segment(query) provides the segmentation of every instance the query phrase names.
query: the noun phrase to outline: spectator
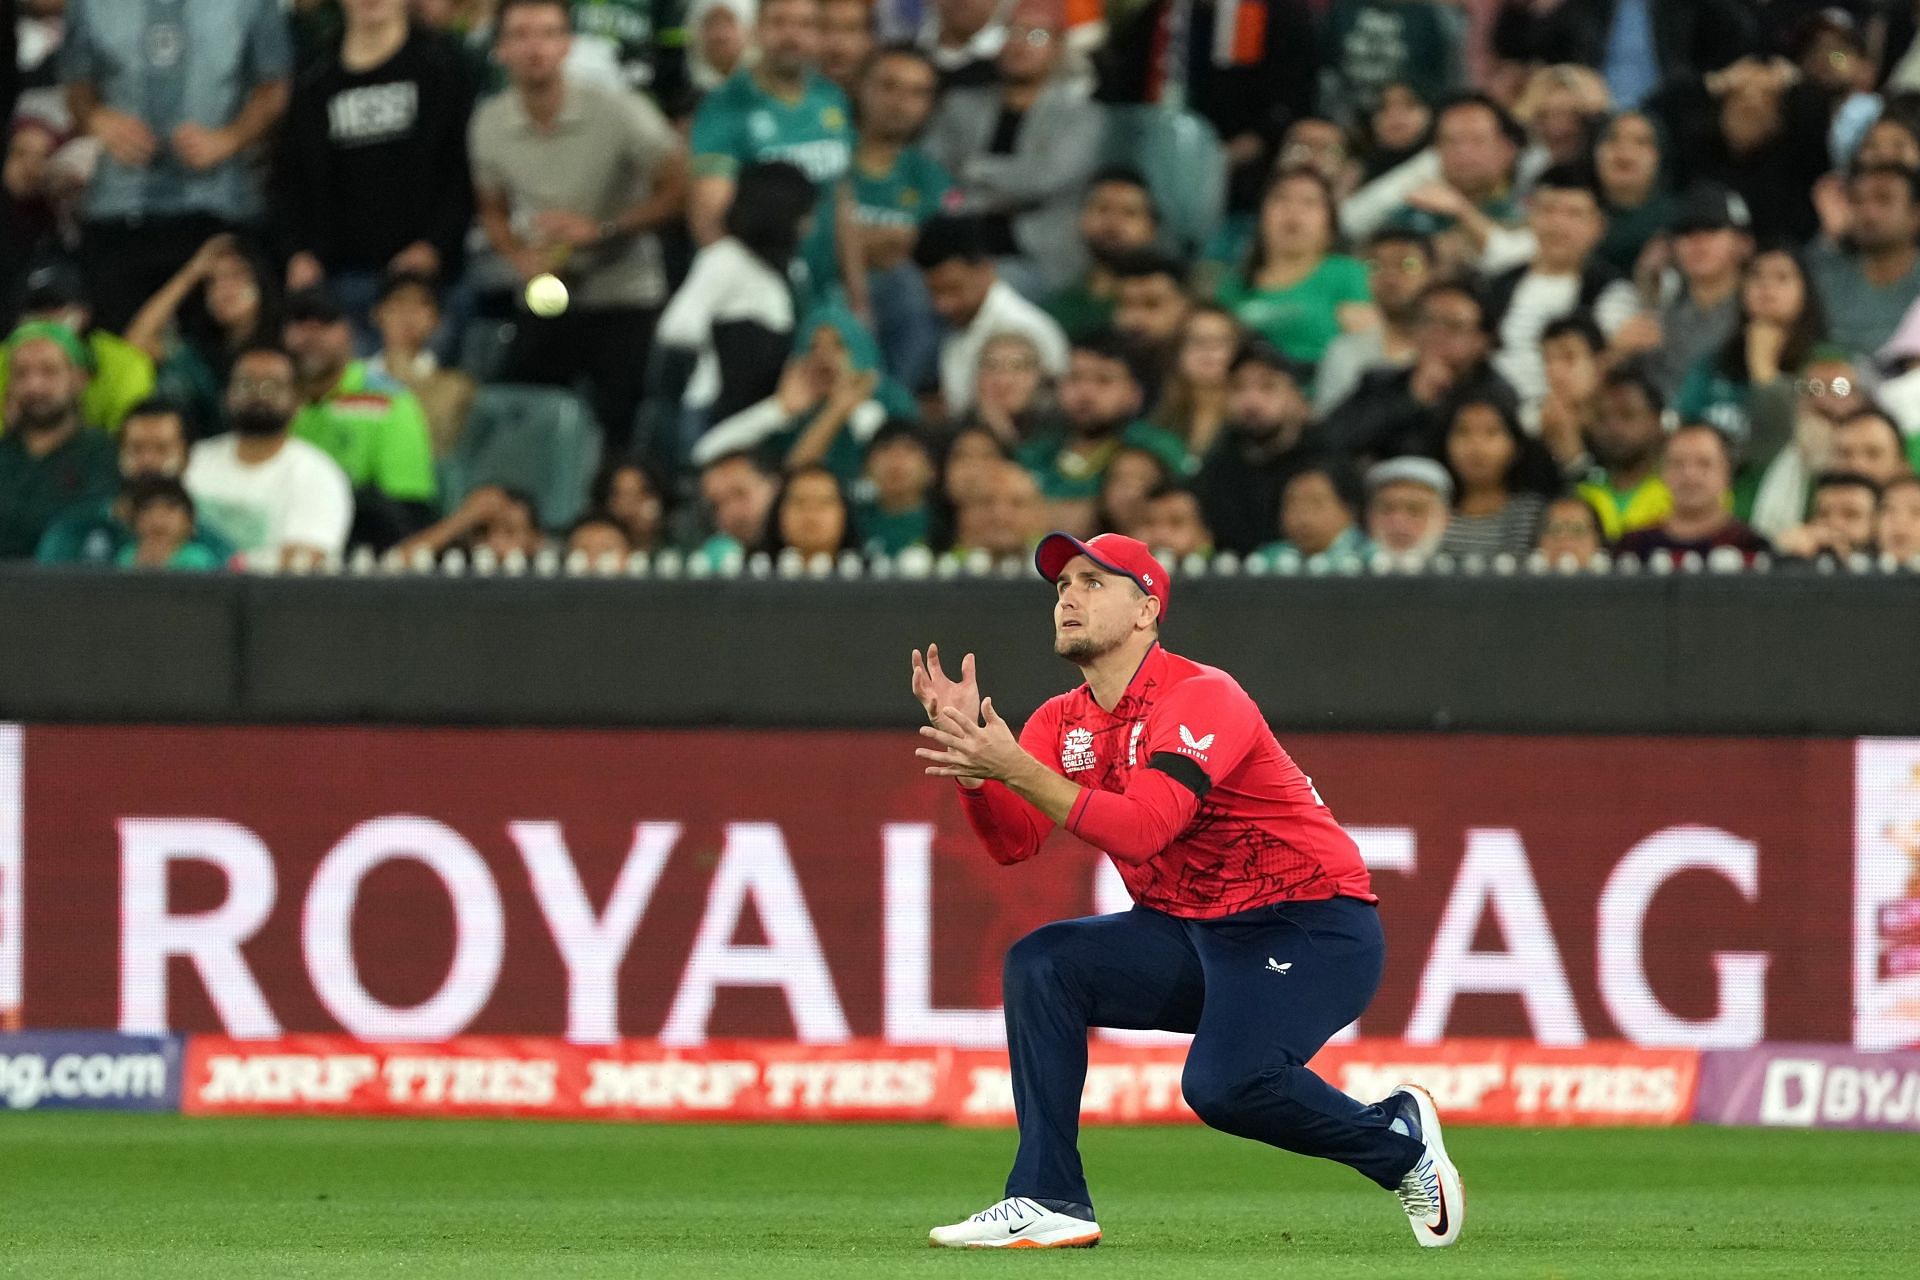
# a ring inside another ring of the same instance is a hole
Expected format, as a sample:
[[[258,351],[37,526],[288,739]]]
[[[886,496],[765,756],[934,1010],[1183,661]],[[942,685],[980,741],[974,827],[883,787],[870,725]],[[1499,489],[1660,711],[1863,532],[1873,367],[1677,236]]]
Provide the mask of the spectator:
[[[1318,5],[1311,0],[1263,0],[1251,9],[1178,0],[1148,0],[1144,4],[1106,7],[1111,32],[1096,58],[1102,100],[1118,103],[1150,103],[1191,110],[1206,120],[1224,143],[1229,166],[1228,207],[1244,211],[1254,206],[1285,129],[1313,113],[1319,88],[1315,30]]]
[[[663,548],[667,526],[666,486],[654,470],[642,461],[628,458],[613,460],[602,467],[589,491],[589,509],[619,526],[630,550],[653,552]]]
[[[1822,473],[1814,482],[1811,512],[1807,522],[1783,533],[1775,542],[1781,555],[1809,561],[1827,555],[1843,560],[1856,553],[1872,553],[1876,514],[1880,495],[1878,487],[1867,478],[1850,473],[1833,471]]]
[[[1341,229],[1348,238],[1363,241],[1388,224],[1446,240],[1436,246],[1436,258],[1450,266],[1478,257],[1474,246],[1492,227],[1512,225],[1521,219],[1513,194],[1515,166],[1525,135],[1502,106],[1483,94],[1463,94],[1451,99],[1436,112],[1433,147],[1362,187],[1340,207]],[[1454,231],[1464,219],[1467,230]]]
[[[793,339],[796,315],[787,276],[799,246],[814,187],[804,173],[789,163],[779,161],[753,164],[739,173],[739,196],[724,213],[726,235],[696,253],[687,278],[662,314],[657,336],[665,368],[671,362],[689,367],[671,380],[682,388],[670,399],[681,406],[680,438],[691,440],[716,423],[774,393]]]
[[[1466,81],[1462,47],[1466,25],[1457,7],[1432,0],[1332,0],[1322,38],[1323,111],[1352,128],[1374,111],[1389,87],[1400,84],[1425,101],[1436,101],[1462,88]]]
[[[443,367],[429,345],[442,320],[439,299],[431,277],[397,272],[385,278],[371,316],[381,339],[380,351],[366,363],[370,382],[386,378],[411,392],[419,404],[426,421],[435,460],[449,456],[464,431],[477,388],[473,378],[461,370]]]
[[[1896,563],[1911,568],[1920,566],[1915,563],[1920,556],[1920,479],[1908,474],[1883,487],[1876,524],[1876,543],[1881,554],[1892,558]]]
[[[1678,206],[1671,225],[1668,250],[1659,257],[1670,257],[1679,277],[1679,289],[1655,311],[1640,311],[1614,332],[1613,349],[1618,358],[1643,357],[1664,396],[1676,399],[1692,367],[1724,346],[1740,322],[1739,290],[1743,266],[1751,250],[1751,220],[1743,199],[1717,184],[1701,183],[1690,189]]]
[[[1433,249],[1430,240],[1416,232],[1388,229],[1374,235],[1367,248],[1365,261],[1369,291],[1382,322],[1374,327],[1345,332],[1334,338],[1320,360],[1314,381],[1316,412],[1325,416],[1350,396],[1364,375],[1374,371],[1410,368],[1417,348],[1418,299],[1434,273]]]
[[[710,245],[726,233],[725,215],[736,199],[735,185],[747,165],[780,160],[799,168],[815,185],[815,199],[795,209],[796,215],[814,214],[802,256],[808,271],[807,291],[810,297],[823,294],[836,279],[846,290],[848,303],[859,312],[867,303],[862,247],[845,181],[851,164],[853,139],[848,100],[838,87],[818,72],[821,41],[819,0],[762,0],[757,19],[758,58],[705,98],[694,120],[691,139],[694,179],[687,219],[697,244]]]
[[[1346,132],[1331,120],[1316,116],[1303,116],[1292,121],[1287,127],[1273,164],[1260,173],[1246,201],[1231,208],[1254,213],[1274,174],[1284,170],[1304,169],[1320,175],[1340,200],[1352,193],[1358,175],[1348,149]],[[1250,222],[1244,231],[1251,234]]]
[[[654,0],[570,0],[576,42],[573,57],[578,63],[591,59],[602,76],[637,92],[647,93],[667,111],[684,96],[686,83],[685,50],[688,39],[685,5],[678,3],[666,5]],[[614,69],[612,78],[605,74],[608,67]]]
[[[1920,178],[1910,169],[1884,166],[1855,170],[1848,180],[1849,234],[1844,247],[1818,238],[1808,247],[1807,266],[1829,321],[1829,337],[1852,354],[1873,355],[1894,335],[1905,312],[1920,295],[1920,252],[1915,243],[1920,234]]]
[[[777,554],[791,549],[810,561],[816,556],[831,556],[860,547],[850,505],[839,479],[824,466],[809,463],[787,473],[775,498],[766,551]]]
[[[221,569],[223,560],[197,537],[193,499],[177,477],[151,476],[135,480],[127,485],[123,497],[133,538],[117,554],[115,562],[119,567],[207,571]]]
[[[1651,115],[1634,109],[1617,112],[1602,128],[1592,150],[1592,160],[1607,230],[1596,252],[1597,260],[1624,277],[1635,272],[1647,244],[1670,227],[1679,211],[1679,203],[1666,187],[1663,171],[1664,144],[1658,124]]]
[[[1483,266],[1493,272],[1487,291],[1490,320],[1500,339],[1494,365],[1527,404],[1537,403],[1546,391],[1540,348],[1541,335],[1550,321],[1578,310],[1589,311],[1603,334],[1612,335],[1639,307],[1633,286],[1594,256],[1607,222],[1588,174],[1570,167],[1555,167],[1541,175],[1527,201],[1529,231],[1497,236],[1483,257]]]
[[[233,236],[223,233],[208,240],[180,270],[143,305],[126,331],[127,341],[142,350],[158,367],[155,383],[184,404],[202,429],[218,422],[233,361],[239,352],[260,343],[278,343],[282,323],[278,299],[270,273]]]
[[[1078,218],[1078,237],[1092,261],[1079,280],[1054,293],[1045,303],[1047,311],[1071,339],[1111,326],[1117,280],[1111,266],[1122,258],[1155,245],[1159,232],[1158,212],[1147,184],[1136,170],[1111,167],[1097,171],[1090,179]]]
[[[1748,559],[1768,549],[1766,541],[1731,513],[1733,458],[1727,439],[1714,428],[1704,424],[1684,424],[1668,438],[1663,454],[1662,477],[1671,495],[1672,510],[1662,523],[1628,533],[1618,542],[1618,553],[1646,558],[1662,549],[1677,557],[1693,551],[1704,557],[1716,548],[1731,547]]]
[[[1764,455],[1749,443],[1755,427],[1755,411],[1763,397],[1780,394],[1791,378],[1804,372],[1827,331],[1824,310],[1799,260],[1785,248],[1767,248],[1747,262],[1740,289],[1741,320],[1714,358],[1695,364],[1682,388],[1676,408],[1685,421],[1705,421],[1721,429],[1740,450],[1756,458]]]
[[[1158,401],[1164,383],[1179,355],[1185,325],[1194,305],[1186,289],[1187,265],[1170,255],[1149,248],[1117,260],[1113,267],[1116,284],[1113,328],[1131,349],[1137,369],[1142,373],[1150,403]]]
[[[408,562],[425,554],[436,560],[453,547],[472,552],[484,549],[503,562],[514,556],[528,560],[545,547],[533,498],[522,490],[488,483],[469,492],[453,512],[396,545],[393,552]]]
[[[1000,279],[977,219],[940,216],[924,226],[915,248],[915,261],[923,274],[934,308],[946,328],[941,347],[939,385],[947,416],[957,419],[971,407],[974,375],[986,340],[1001,333],[1022,333],[1033,343],[1045,374],[1056,377],[1065,371],[1067,340],[1054,320]]]
[[[1588,566],[1606,545],[1599,515],[1585,499],[1576,495],[1565,495],[1547,504],[1541,524],[1537,550],[1555,567],[1575,566],[1582,568]]]
[[[876,46],[870,0],[821,0],[820,73],[851,99],[855,93],[856,81]]]
[[[1004,0],[929,0],[924,6],[926,21],[917,39],[940,73],[942,90],[990,85],[998,80],[997,60],[1007,41],[1007,10],[1011,6]]]
[[[855,523],[867,555],[893,555],[913,546],[931,546],[934,533],[933,497],[936,474],[932,445],[913,423],[894,419],[882,427],[867,445],[863,479],[872,496],[855,505]]]
[[[990,432],[1003,447],[1010,450],[1037,433],[1042,420],[1051,413],[1054,405],[1054,388],[1044,372],[1036,346],[1027,335],[1008,332],[991,337],[982,348],[974,386],[972,408],[962,420],[962,429],[975,425]]]
[[[17,328],[7,341],[5,351],[9,377],[5,401],[5,433],[0,435],[0,559],[31,557],[45,532],[64,506],[109,497],[117,479],[113,444],[104,433],[87,429],[80,413],[85,384],[86,348],[72,330],[50,322],[34,321]]]
[[[1526,140],[1516,168],[1516,186],[1524,192],[1541,171],[1565,165],[1589,166],[1596,128],[1604,121],[1612,106],[1603,78],[1590,68],[1567,63],[1536,68],[1528,75],[1512,109],[1515,120],[1525,132]]]
[[[1359,157],[1361,181],[1369,182],[1415,157],[1430,145],[1434,114],[1429,104],[1436,99],[1425,97],[1405,81],[1394,81],[1384,86],[1374,107],[1367,117]]]
[[[1545,503],[1560,489],[1557,467],[1541,442],[1526,435],[1509,407],[1492,400],[1463,400],[1455,403],[1444,445],[1444,459],[1453,495],[1453,513],[1437,549],[1456,555],[1523,554],[1534,546]]]
[[[931,385],[937,370],[939,331],[924,285],[912,264],[912,251],[921,225],[939,211],[953,180],[915,144],[933,111],[938,77],[927,57],[911,47],[889,47],[872,58],[859,78],[857,95],[857,133],[851,175],[855,216],[860,224],[875,325],[888,371],[910,391]],[[841,8],[856,0],[840,0]]]
[[[979,215],[988,252],[1001,259],[1002,275],[1028,298],[1043,298],[1067,285],[1084,271],[1087,257],[1077,234],[1080,203],[1087,183],[1098,165],[1105,125],[1101,108],[1078,86],[1060,76],[1063,25],[1059,0],[1015,0],[999,60],[1001,86],[949,90],[930,124],[925,145],[930,155],[956,178],[954,201],[961,212]]]
[[[1214,304],[1202,304],[1191,309],[1181,328],[1177,352],[1150,419],[1154,425],[1182,439],[1192,457],[1205,456],[1227,419],[1231,368],[1244,339],[1244,331],[1230,312]]]
[[[773,465],[785,470],[816,464],[823,465],[844,483],[852,483],[862,471],[867,444],[889,416],[911,416],[913,403],[877,370],[878,350],[870,333],[843,307],[820,308],[802,327],[803,348],[787,365],[775,394],[714,425],[696,443],[690,456],[695,466],[740,449],[761,449]]]
[[[1145,521],[1148,495],[1172,480],[1167,463],[1160,455],[1139,446],[1125,446],[1116,452],[1103,473],[1094,516],[1094,525],[1097,532],[1119,532],[1139,539]]]
[[[694,0],[688,10],[685,26],[687,37],[687,71],[690,87],[697,96],[703,96],[716,89],[744,66],[751,46],[751,34],[756,15],[756,0]]]
[[[410,22],[406,0],[342,0],[346,26],[339,45],[297,78],[279,144],[273,192],[288,255],[287,286],[292,291],[327,283],[349,312],[363,355],[376,347],[370,314],[386,273],[407,272],[448,283],[460,278],[466,236],[474,214],[466,134],[475,99],[461,52],[448,38]]]
[[[1287,481],[1314,456],[1317,443],[1309,435],[1310,408],[1304,394],[1305,371],[1265,342],[1253,340],[1235,355],[1230,370],[1226,425],[1203,457],[1193,485],[1218,546],[1245,556],[1268,542],[1278,527],[1281,497]]]
[[[117,436],[120,491],[114,496],[68,505],[40,539],[35,558],[43,564],[104,566],[118,563],[121,552],[134,544],[128,486],[143,480],[177,478],[184,473],[188,458],[187,430],[182,411],[165,401],[151,400],[133,408]],[[212,532],[197,528],[194,537],[215,564],[224,564],[234,550]]]
[[[625,565],[634,548],[624,524],[607,512],[590,510],[574,521],[567,532],[565,551],[569,560],[578,554],[596,568],[611,568]]]
[[[1544,328],[1540,342],[1546,390],[1535,415],[1541,441],[1558,467],[1566,474],[1582,474],[1590,460],[1586,454],[1587,439],[1596,411],[1606,346],[1603,335],[1588,314],[1582,312],[1556,319]]]
[[[1446,425],[1445,407],[1450,398],[1472,396],[1518,403],[1511,389],[1489,363],[1493,335],[1480,297],[1468,284],[1440,280],[1424,289],[1417,305],[1415,361],[1410,368],[1376,370],[1363,376],[1354,393],[1323,422],[1328,445],[1345,456],[1379,458],[1410,454],[1437,457]]]
[[[949,556],[960,560],[975,552],[984,552],[995,560],[1011,557],[1030,558],[1034,547],[1049,528],[1045,504],[1035,475],[1017,463],[1003,460],[983,464],[979,490],[957,503],[955,517],[956,536]]]
[[[1733,0],[1568,0],[1549,8],[1524,0],[1504,0],[1493,33],[1493,48],[1498,57],[1517,62],[1577,63],[1603,69],[1613,99],[1626,107],[1637,106],[1664,82],[1678,78],[1692,78],[1720,67],[1754,48],[1756,42],[1753,19]]]
[[[1357,488],[1346,468],[1335,462],[1324,459],[1303,464],[1283,485],[1278,526],[1283,537],[1260,548],[1257,554],[1269,563],[1299,559],[1308,569],[1325,569],[1347,561],[1356,562],[1370,554],[1371,548],[1355,520],[1360,503]]]
[[[285,346],[295,365],[301,406],[292,421],[292,434],[322,450],[340,466],[356,491],[354,541],[383,549],[432,522],[437,492],[432,446],[424,413],[412,394],[390,380],[372,376],[365,362],[352,359],[352,331],[344,311],[323,287],[290,297],[286,309]]]
[[[1421,564],[1438,551],[1449,527],[1449,513],[1454,497],[1453,483],[1445,467],[1426,457],[1401,457],[1375,463],[1366,473],[1366,534],[1371,546],[1406,563]]]
[[[1816,351],[1803,376],[1779,392],[1787,415],[1782,442],[1763,451],[1750,447],[1748,464],[1735,474],[1735,513],[1748,521],[1761,535],[1776,543],[1787,531],[1803,523],[1810,505],[1815,477],[1832,468],[1834,441],[1839,423],[1870,408],[1860,370],[1837,351]],[[1764,424],[1770,420],[1771,412],[1759,420]]]
[[[1662,523],[1672,510],[1672,496],[1656,470],[1663,443],[1663,399],[1644,373],[1630,367],[1608,373],[1599,392],[1596,415],[1589,436],[1589,450],[1596,466],[1577,490],[1599,513],[1608,542],[1617,542],[1625,534]]]
[[[1012,461],[1011,451],[993,433],[982,425],[962,426],[948,441],[942,465],[941,492],[944,503],[955,511],[969,503],[983,499],[989,490],[995,469],[1000,463]]]
[[[729,558],[760,547],[768,536],[769,519],[778,486],[776,479],[751,452],[741,452],[713,460],[701,469],[699,484],[701,499],[713,531],[695,553],[716,568]]]
[[[1219,300],[1247,326],[1290,357],[1307,364],[1315,364],[1338,334],[1374,328],[1380,320],[1372,304],[1365,267],[1351,257],[1335,252],[1338,230],[1334,192],[1318,174],[1300,168],[1278,172],[1262,200],[1254,245],[1243,271],[1222,285]]]
[[[1052,526],[1087,537],[1093,533],[1094,505],[1106,469],[1123,446],[1137,446],[1159,455],[1173,473],[1184,474],[1188,460],[1181,440],[1139,419],[1145,402],[1142,384],[1119,338],[1110,333],[1094,335],[1074,344],[1060,389],[1057,420],[1017,452],[1019,460],[1039,477],[1043,494],[1054,507],[1048,512]]]
[[[88,426],[109,431],[117,429],[132,407],[152,394],[156,380],[154,363],[148,353],[94,323],[94,313],[85,284],[78,273],[61,263],[36,270],[27,277],[22,319],[58,325],[79,336],[85,349],[87,384],[82,396],[81,415]],[[0,368],[0,397],[4,397],[7,381],[5,368]]]
[[[1179,559],[1194,555],[1210,557],[1214,551],[1212,531],[1207,526],[1199,498],[1192,489],[1172,481],[1157,488],[1147,496],[1141,539],[1157,553]]]
[[[647,351],[667,288],[656,231],[679,218],[685,198],[685,159],[678,137],[656,108],[637,94],[569,78],[563,68],[570,40],[567,7],[561,0],[505,0],[498,20],[496,52],[510,86],[481,105],[472,116],[470,147],[480,218],[490,244],[525,284],[550,273],[566,281],[559,314],[521,314],[501,372],[501,380],[569,386],[583,378],[591,387],[593,409],[612,450],[625,448],[643,392]]]
[[[48,121],[24,114],[16,118],[9,115],[0,118],[14,120],[6,138],[4,170],[0,177],[0,278],[10,290],[32,263],[43,261],[57,252],[65,204],[62,171],[54,164],[54,157],[66,141],[64,131]],[[4,13],[0,13],[0,25],[5,23]]]
[[[226,405],[229,432],[194,445],[184,478],[203,521],[235,549],[244,568],[269,571],[311,568],[340,557],[354,517],[352,486],[338,464],[321,450],[289,433],[300,400],[294,360],[282,349],[261,345],[240,353],[234,361]]]
[[[91,274],[97,320],[110,331],[123,330],[140,304],[161,286],[211,235],[255,220],[260,204],[252,170],[253,149],[266,137],[287,107],[293,59],[287,22],[278,0],[181,0],[172,20],[118,0],[68,0],[61,69],[74,124],[103,145],[84,205],[83,259]],[[208,38],[188,36],[198,27]]]
[[[1864,476],[1882,490],[1896,479],[1914,473],[1908,458],[1905,439],[1889,416],[1877,408],[1868,408],[1836,420],[1832,428],[1831,470]]]
[[[1876,356],[1886,376],[1876,391],[1876,399],[1891,415],[1911,442],[1920,436],[1920,306],[1909,310],[1895,334]],[[1909,444],[1916,462],[1920,464],[1920,444]]]
[[[1676,170],[1728,185],[1742,196],[1754,216],[1756,237],[1762,242],[1806,242],[1819,228],[1810,193],[1828,165],[1829,105],[1823,91],[1797,81],[1797,73],[1783,62],[1749,57],[1699,80],[1669,87],[1652,106],[1673,129]]]

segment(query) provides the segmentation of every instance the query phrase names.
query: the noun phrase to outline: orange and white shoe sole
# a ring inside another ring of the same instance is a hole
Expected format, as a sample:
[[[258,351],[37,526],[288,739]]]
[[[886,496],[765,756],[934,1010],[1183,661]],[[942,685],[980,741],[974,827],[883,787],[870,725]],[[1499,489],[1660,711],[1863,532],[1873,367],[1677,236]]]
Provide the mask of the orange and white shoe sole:
[[[943,1246],[938,1241],[930,1239],[929,1246],[936,1248],[995,1249],[1039,1249],[1092,1248],[1100,1243],[1102,1236],[1100,1232],[1096,1231],[1085,1235],[1056,1240],[1013,1239],[1003,1244],[995,1242],[972,1242],[958,1246]]]

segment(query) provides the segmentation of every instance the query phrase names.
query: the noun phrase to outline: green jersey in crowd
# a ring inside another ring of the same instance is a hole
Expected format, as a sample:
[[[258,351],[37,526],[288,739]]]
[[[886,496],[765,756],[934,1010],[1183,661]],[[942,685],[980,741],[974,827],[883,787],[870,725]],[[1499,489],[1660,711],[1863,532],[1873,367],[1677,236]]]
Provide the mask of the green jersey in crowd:
[[[1036,475],[1046,500],[1071,500],[1091,498],[1099,495],[1103,475],[1112,458],[1123,448],[1140,448],[1158,457],[1174,477],[1185,477],[1191,463],[1184,442],[1173,434],[1144,421],[1134,421],[1089,454],[1068,450],[1069,436],[1063,429],[1048,433],[1019,448],[1016,459]]]
[[[914,230],[939,211],[952,182],[945,170],[916,147],[905,147],[900,152],[889,172],[877,176],[856,163],[852,167],[852,191],[857,221],[864,226]]]
[[[432,449],[424,413],[413,395],[392,381],[371,376],[364,361],[350,362],[334,389],[319,401],[303,405],[292,422],[291,434],[323,450],[342,468],[355,490],[371,486],[396,501],[430,503],[437,497],[437,481],[432,460]]]

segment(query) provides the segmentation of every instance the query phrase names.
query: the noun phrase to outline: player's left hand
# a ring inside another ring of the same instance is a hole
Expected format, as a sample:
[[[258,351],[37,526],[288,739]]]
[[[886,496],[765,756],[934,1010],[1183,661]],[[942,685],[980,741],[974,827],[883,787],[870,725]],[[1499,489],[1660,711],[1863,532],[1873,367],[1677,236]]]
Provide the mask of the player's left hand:
[[[943,708],[934,724],[921,728],[920,733],[940,744],[940,749],[923,747],[916,750],[916,755],[932,763],[925,770],[926,775],[980,781],[991,779],[1006,780],[1023,764],[1031,759],[1021,747],[1008,725],[996,712],[989,697],[981,702],[982,724],[973,724],[955,708]]]

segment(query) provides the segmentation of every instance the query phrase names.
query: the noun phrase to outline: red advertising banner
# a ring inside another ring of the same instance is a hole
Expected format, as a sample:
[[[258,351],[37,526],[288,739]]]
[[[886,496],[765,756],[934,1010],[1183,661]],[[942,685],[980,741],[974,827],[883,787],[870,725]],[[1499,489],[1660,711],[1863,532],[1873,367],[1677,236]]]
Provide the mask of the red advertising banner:
[[[1001,868],[979,851],[949,787],[922,777],[912,734],[779,731],[625,732],[315,728],[25,726],[0,734],[0,996],[19,988],[16,1015],[30,1028],[114,1027],[125,1033],[208,1032],[248,1041],[322,1032],[369,1042],[436,1043],[456,1037],[546,1036],[592,1045],[644,1038],[683,1048],[736,1038],[999,1048],[999,967],[1008,944],[1043,922],[1127,905],[1117,876],[1097,852],[1063,835],[1033,863]],[[1849,1041],[1856,952],[1853,742],[1290,734],[1281,736],[1367,853],[1390,945],[1384,983],[1356,1034],[1420,1044],[1485,1035],[1565,1048],[1613,1038],[1645,1047],[1740,1048],[1762,1040]],[[1860,963],[1892,976],[1890,941]],[[1885,901],[1906,891],[1889,871]]]
[[[937,1121],[971,1126],[1015,1123],[1006,1054],[856,1041],[835,1046],[733,1041],[684,1049],[637,1041],[585,1047],[543,1037],[466,1037],[434,1045],[371,1044],[337,1036],[305,1035],[263,1043],[200,1035],[190,1038],[181,1103],[187,1113],[509,1116],[660,1121]],[[1329,1048],[1313,1061],[1316,1070],[1358,1097],[1379,1097],[1408,1080],[1428,1087],[1450,1122],[1509,1125],[1677,1124],[1691,1115],[1698,1058],[1693,1050],[1641,1050],[1617,1042],[1548,1050],[1527,1042],[1492,1040],[1421,1048],[1371,1040]],[[1095,1045],[1081,1103],[1086,1124],[1199,1123],[1181,1097],[1182,1047]]]

